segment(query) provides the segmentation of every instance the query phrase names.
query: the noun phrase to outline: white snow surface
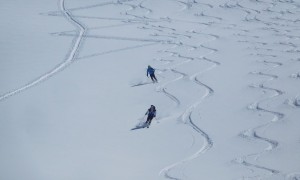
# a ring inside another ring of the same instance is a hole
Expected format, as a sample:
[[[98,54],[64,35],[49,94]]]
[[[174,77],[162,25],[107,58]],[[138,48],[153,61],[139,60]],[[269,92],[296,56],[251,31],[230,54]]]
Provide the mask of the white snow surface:
[[[157,180],[161,179],[192,180],[204,179],[209,180],[296,180],[300,179],[300,41],[300,0],[110,0],[44,0],[10,1],[1,0],[0,5],[1,32],[0,40],[0,180]],[[157,116],[149,128],[135,128],[147,118],[143,115],[152,104],[156,106]],[[159,82],[154,84],[146,76],[147,65],[154,66]]]

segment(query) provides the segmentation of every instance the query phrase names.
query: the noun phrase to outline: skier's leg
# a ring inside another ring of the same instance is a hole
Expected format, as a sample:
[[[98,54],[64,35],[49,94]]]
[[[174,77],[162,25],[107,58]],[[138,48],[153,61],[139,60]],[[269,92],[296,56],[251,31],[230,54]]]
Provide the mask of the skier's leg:
[[[150,116],[148,116],[146,121],[145,124],[147,127],[150,121]]]
[[[150,76],[152,81],[155,82],[154,77],[154,75],[152,73]]]
[[[154,73],[153,75],[153,79],[154,78],[156,82],[158,82],[156,77]]]
[[[147,126],[148,129],[152,121],[153,117],[151,117],[153,116],[149,117],[149,122]]]

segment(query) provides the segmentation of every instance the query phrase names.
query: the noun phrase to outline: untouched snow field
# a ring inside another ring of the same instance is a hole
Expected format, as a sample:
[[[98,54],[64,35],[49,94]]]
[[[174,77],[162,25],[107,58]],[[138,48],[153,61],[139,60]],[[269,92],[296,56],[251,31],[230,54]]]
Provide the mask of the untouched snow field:
[[[60,0],[56,1],[20,0],[1,0],[0,5],[1,24],[0,49],[0,180],[153,180],[164,179],[187,180],[240,180],[244,179],[279,180],[300,180],[300,1],[296,0],[136,0]],[[156,105],[157,115],[149,128],[134,129],[140,122],[145,121],[145,113],[151,104]],[[146,76],[146,69],[149,64],[155,68],[159,83],[153,84]]]

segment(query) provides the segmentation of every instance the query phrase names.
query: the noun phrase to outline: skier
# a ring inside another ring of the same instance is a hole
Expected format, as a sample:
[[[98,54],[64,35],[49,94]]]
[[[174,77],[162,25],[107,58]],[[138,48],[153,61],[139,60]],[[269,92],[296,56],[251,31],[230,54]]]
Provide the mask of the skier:
[[[156,109],[154,105],[151,105],[151,106],[147,111],[145,115],[148,115],[146,123],[145,123],[147,128],[149,128],[150,125],[153,118],[156,117]]]
[[[154,67],[153,69],[150,65],[148,65],[147,74],[147,78],[149,74],[151,78],[153,82],[153,83],[158,82],[156,78],[154,73],[155,71]]]

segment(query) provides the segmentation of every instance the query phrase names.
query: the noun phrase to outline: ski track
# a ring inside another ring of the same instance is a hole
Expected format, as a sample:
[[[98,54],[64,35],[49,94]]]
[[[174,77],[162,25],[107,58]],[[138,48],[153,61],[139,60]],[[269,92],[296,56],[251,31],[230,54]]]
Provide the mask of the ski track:
[[[253,110],[259,112],[267,113],[271,114],[275,117],[272,119],[267,123],[242,132],[240,135],[240,137],[248,139],[252,139],[256,141],[262,141],[267,143],[268,145],[269,146],[262,151],[254,154],[248,155],[237,159],[243,159],[242,161],[236,160],[233,162],[237,162],[247,167],[251,167],[259,169],[264,170],[270,173],[269,177],[270,176],[272,175],[282,173],[278,170],[275,170],[271,168],[266,167],[251,163],[247,161],[247,158],[250,158],[251,156],[255,156],[255,161],[257,162],[260,156],[261,156],[265,153],[270,152],[278,147],[279,143],[275,140],[270,139],[262,136],[258,134],[259,129],[264,129],[266,130],[271,124],[280,120],[284,118],[284,114],[276,111],[269,110],[265,108],[261,105],[262,103],[273,99],[283,94],[281,90],[265,86],[266,83],[274,80],[278,78],[278,76],[276,75],[266,73],[262,72],[251,72],[251,74],[261,76],[267,77],[270,78],[257,86],[253,86],[253,84],[251,87],[269,91],[274,92],[274,94],[264,99],[258,100],[260,101],[255,102],[249,106],[248,107],[249,110]],[[276,62],[262,61],[272,66],[272,68],[276,68],[282,65],[281,63],[277,62]]]
[[[123,48],[115,49],[102,52],[92,54],[78,57],[77,59],[80,60],[84,60],[82,59],[86,60],[93,57],[100,56],[113,53],[129,50],[133,49],[140,48],[144,47],[149,46],[157,45],[159,43],[146,43],[148,44],[144,44],[133,46],[131,46]]]
[[[244,139],[248,139],[256,141],[261,141],[267,143],[268,147],[259,152],[252,154],[245,155],[241,157],[234,159],[233,162],[240,164],[248,168],[253,169],[252,173],[256,172],[254,169],[259,169],[268,172],[268,174],[259,175],[255,176],[255,179],[263,179],[263,176],[272,177],[270,176],[275,175],[281,177],[285,177],[288,179],[298,179],[299,174],[284,175],[284,172],[267,167],[262,166],[258,164],[250,163],[249,161],[251,157],[254,157],[255,162],[257,163],[259,158],[265,153],[269,153],[274,150],[279,146],[279,141],[265,137],[259,134],[260,130],[262,129],[265,131],[273,124],[284,118],[285,114],[280,112],[271,110],[264,107],[262,104],[282,95],[284,93],[282,90],[270,87],[266,85],[267,83],[278,79],[278,76],[274,74],[266,73],[266,71],[270,71],[283,65],[281,62],[265,60],[266,58],[279,59],[277,55],[272,53],[276,51],[271,48],[265,48],[257,47],[257,45],[270,46],[277,44],[275,43],[270,44],[266,42],[260,41],[256,41],[261,37],[252,35],[247,31],[245,35],[235,34],[236,36],[243,37],[247,38],[247,40],[238,40],[238,42],[243,42],[255,47],[254,50],[266,50],[271,53],[251,53],[250,55],[258,57],[264,60],[258,63],[263,63],[272,68],[262,71],[251,72],[251,74],[268,78],[268,79],[258,85],[252,85],[249,87],[261,89],[263,91],[272,92],[272,95],[265,98],[257,101],[248,106],[248,109],[251,110],[263,113],[267,113],[273,115],[273,118],[266,123],[250,129],[241,132],[239,136]],[[243,21],[250,23],[260,23],[264,26],[260,28],[260,30],[278,33],[282,30],[278,27],[295,27],[292,25],[279,23],[269,22],[266,20],[262,20],[259,16],[262,12],[267,13],[279,13],[282,17],[285,13],[281,12],[277,12],[270,10],[274,7],[278,5],[278,2],[283,3],[294,3],[294,1],[273,1],[271,5],[267,8],[258,10],[254,9],[245,8],[241,3],[246,2],[252,2],[250,1],[242,0],[233,5],[229,5],[229,2],[222,6],[222,8],[235,8],[241,10],[243,10],[246,14]],[[279,45],[290,46],[288,47],[297,48],[298,46],[291,42],[280,42]],[[280,51],[286,53],[297,50],[293,49],[289,51]],[[242,178],[250,179],[253,177],[244,177]]]
[[[297,96],[296,96],[293,102],[294,106],[296,107],[300,107],[300,98]]]
[[[174,68],[190,62],[196,59],[195,58],[186,56],[176,52],[177,51],[164,50],[163,53],[169,53],[169,58],[167,59],[172,59],[172,57],[177,57],[183,60],[183,61],[171,66],[167,69],[161,72],[164,72],[169,70],[176,75],[179,74],[179,77],[166,82],[164,84],[157,86],[156,90],[162,93],[176,104],[176,107],[179,107],[181,104],[180,99],[168,92],[166,90],[167,85],[171,83],[175,83],[180,80],[188,77],[188,75],[175,69]],[[211,146],[212,146],[212,142],[208,135],[202,130],[197,126],[195,124],[192,120],[191,115],[193,111],[193,108],[188,108],[190,111],[189,120],[189,124],[195,131],[199,133],[205,138],[207,143],[195,154],[188,158],[184,160],[177,163],[171,165],[161,170],[160,174],[163,174],[165,178],[170,179],[180,179],[176,177],[172,177],[169,173],[175,168],[184,162],[189,161],[197,157],[200,152],[203,152]],[[153,36],[168,37],[174,39],[179,37],[188,38],[188,39],[192,38],[191,33],[185,32],[189,34],[179,33],[175,29],[164,26],[152,26],[148,26],[148,27],[144,26],[142,28],[146,30],[156,31],[159,33],[153,34]],[[181,42],[177,43],[170,41],[166,44],[172,44],[176,47],[190,47],[195,50],[199,48],[205,48],[211,50],[213,54],[217,50],[202,45],[199,47],[194,46],[190,46]],[[194,80],[197,84],[202,86],[208,89],[208,86],[198,80],[195,74]],[[209,61],[215,65],[216,63],[211,60],[202,57],[201,60]],[[213,36],[213,41],[219,37],[212,35],[207,36]],[[195,103],[193,107],[195,108],[201,101]],[[214,91],[210,88],[209,88],[208,92],[210,93]],[[169,60],[168,60],[168,64],[174,62]],[[184,174],[183,169],[181,169],[181,173]],[[161,60],[166,58],[156,58]],[[191,32],[195,34],[195,32]],[[169,20],[173,21],[172,19]]]
[[[194,83],[200,86],[207,91],[201,97],[185,110],[185,111],[178,119],[185,124],[189,126],[204,139],[204,143],[199,150],[190,156],[184,159],[170,165],[166,167],[161,170],[160,175],[162,175],[168,179],[174,179],[179,180],[186,177],[184,173],[185,166],[188,162],[193,160],[197,158],[208,150],[213,147],[213,141],[209,135],[203,130],[197,126],[192,117],[192,115],[195,110],[203,101],[206,98],[214,93],[213,89],[198,79],[198,76],[212,69],[218,65],[220,65],[220,63],[216,61],[210,59],[205,56],[218,52],[218,50],[204,45],[205,43],[216,40],[220,37],[218,35],[210,34],[198,33],[192,29],[191,31],[187,31],[188,35],[183,35],[179,33],[171,33],[180,36],[187,38],[191,38],[195,35],[199,34],[204,35],[212,39],[202,43],[198,46],[194,46],[188,45],[182,42],[176,43],[174,48],[179,47],[191,47],[191,50],[196,51],[201,48],[210,50],[210,52],[206,54],[199,57],[194,57],[183,55],[177,52],[167,49],[162,52],[169,53],[170,59],[173,57],[177,57],[183,60],[183,61],[171,66],[170,67],[172,72],[180,75],[180,77],[165,83],[165,84],[157,87],[160,89],[164,89],[167,85],[171,83],[175,83],[180,80],[189,77],[190,82]],[[204,70],[196,73],[192,75],[188,76],[188,74],[173,69],[180,66],[185,65],[195,60],[206,61],[212,64],[211,66]],[[170,175],[176,170],[180,173],[180,177]],[[188,10],[192,5],[187,4],[183,3],[187,7],[181,10]],[[174,21],[174,20],[170,18],[170,21]],[[164,94],[168,96],[170,94]],[[170,29],[173,31],[175,29]],[[177,100],[180,98],[176,98]],[[179,168],[179,170],[176,169]]]
[[[185,165],[190,161],[197,158],[208,150],[213,147],[213,142],[209,135],[200,128],[193,122],[192,115],[196,107],[197,107],[201,104],[203,100],[214,93],[213,89],[207,85],[201,82],[197,79],[197,75],[198,75],[204,72],[199,72],[192,76],[190,76],[190,79],[195,83],[205,88],[206,89],[206,93],[202,96],[200,100],[195,102],[195,103],[185,110],[185,111],[179,118],[180,121],[188,125],[198,133],[201,135],[204,140],[204,144],[202,146],[199,150],[190,156],[169,166],[168,166],[161,170],[160,174],[163,174],[165,178],[172,179],[176,179],[180,180],[181,178],[174,177],[170,175],[170,172],[178,167],[182,168],[181,172],[182,176],[184,176],[184,172],[183,170]],[[207,69],[212,69],[211,67]]]
[[[167,40],[151,39],[134,38],[125,37],[109,36],[90,35],[86,35],[83,37],[88,38],[93,38],[97,39],[97,38],[101,39],[118,40],[129,41],[146,42],[150,42],[165,43],[169,41]],[[62,34],[59,34],[59,36],[74,36],[76,35],[64,33],[60,33]]]
[[[42,75],[36,79],[16,89],[4,94],[0,96],[0,101],[2,101],[10,97],[14,96],[43,82],[47,80],[51,77],[55,75],[69,66],[74,62],[79,53],[79,50],[81,45],[84,38],[85,33],[87,30],[87,28],[77,20],[76,20],[65,6],[65,0],[60,0],[59,7],[61,11],[61,12],[66,19],[77,28],[78,34],[75,38],[72,44],[72,47],[65,61],[55,67],[55,68],[48,72]]]
[[[52,16],[62,16],[68,20],[72,24],[78,29],[74,31],[66,31],[69,32],[78,32],[75,34],[68,34],[65,32],[52,33],[52,34],[62,36],[75,36],[70,50],[65,61],[53,68],[53,69],[28,83],[14,90],[12,90],[0,96],[0,102],[10,97],[14,96],[42,83],[63,70],[69,66],[73,63],[78,59],[84,59],[106,54],[113,53],[126,50],[148,46],[153,45],[160,43],[166,43],[161,40],[149,39],[145,39],[122,37],[115,37],[90,35],[86,35],[87,27],[83,24],[78,21],[77,18],[81,18],[72,15],[71,11],[75,11],[80,10],[93,8],[101,6],[116,4],[112,2],[101,3],[99,4],[76,8],[66,9],[65,4],[65,0],[59,0],[60,12],[48,12],[47,15]],[[131,41],[148,42],[151,44],[145,44],[134,46],[117,49],[111,50],[105,52],[88,55],[81,57],[77,57],[79,56],[79,52],[82,42],[86,38],[98,38],[107,39],[124,40]],[[130,22],[130,19],[122,19],[116,18],[113,20],[122,21],[126,21]],[[107,19],[112,20],[111,18],[100,18],[103,19]],[[123,4],[120,0],[118,4]],[[141,22],[139,19],[138,22]]]
[[[298,173],[292,173],[285,176],[285,179],[288,180],[300,180],[300,172],[296,172]]]
[[[168,67],[161,72],[170,71],[178,77],[156,86],[156,91],[162,93],[177,106],[174,108],[184,107],[180,99],[171,93],[171,89],[167,88],[169,84],[178,82],[183,79],[187,79],[191,82],[205,89],[205,93],[198,97],[195,97],[195,101],[177,118],[183,123],[189,126],[205,140],[202,146],[193,154],[162,169],[159,174],[168,179],[179,180],[185,178],[184,170],[184,166],[212,148],[214,144],[212,139],[207,132],[197,125],[192,115],[205,99],[214,94],[214,89],[200,80],[199,76],[204,73],[210,71],[221,64],[220,62],[207,58],[210,54],[218,53],[218,49],[209,46],[205,44],[211,41],[215,41],[219,39],[219,35],[200,32],[193,30],[182,32],[170,26],[156,24],[161,22],[165,23],[182,22],[203,25],[207,27],[211,27],[215,24],[220,24],[225,23],[222,17],[210,16],[208,12],[204,11],[194,14],[198,19],[213,20],[208,22],[183,20],[170,17],[166,17],[157,19],[146,17],[154,12],[154,10],[143,5],[147,0],[142,1],[135,5],[133,1],[119,1],[116,3],[111,1],[80,7],[66,9],[65,4],[65,0],[59,0],[60,12],[49,12],[45,15],[52,16],[63,16],[76,27],[76,31],[68,31],[53,33],[53,35],[74,37],[71,47],[66,59],[60,64],[48,72],[42,75],[36,79],[18,88],[0,96],[1,101],[20,93],[41,83],[68,67],[77,60],[85,59],[97,56],[131,49],[160,44],[171,45],[175,46],[162,51],[164,53],[169,53],[167,57],[159,58],[155,59],[163,63]],[[290,180],[296,180],[300,179],[300,173],[297,172],[284,175],[281,171],[248,162],[250,158],[254,157],[255,162],[258,162],[259,157],[276,149],[279,145],[278,141],[263,136],[258,132],[262,129],[267,130],[268,127],[284,118],[286,114],[265,108],[262,104],[276,98],[284,93],[282,90],[267,86],[266,83],[273,81],[279,78],[277,75],[268,73],[265,71],[254,71],[249,74],[270,78],[259,85],[252,85],[253,88],[257,88],[263,91],[273,92],[272,95],[257,101],[248,106],[248,109],[257,112],[270,114],[274,116],[269,122],[243,131],[239,135],[241,138],[265,142],[269,146],[259,152],[234,159],[233,162],[241,165],[246,168],[263,170],[269,173],[268,176],[279,174]],[[281,33],[279,27],[299,27],[294,24],[300,20],[286,21],[291,24],[283,24],[283,16],[287,13],[292,13],[292,11],[280,12],[273,11],[272,8],[281,3],[293,4],[298,9],[300,6],[293,1],[283,1],[273,0],[270,6],[258,9],[246,7],[245,3],[256,3],[257,6],[270,3],[261,1],[243,0],[231,0],[218,6],[195,1],[197,0],[187,1],[174,0],[173,3],[178,3],[182,5],[180,12],[188,11],[202,5],[212,10],[216,8],[240,10],[245,13],[243,21],[249,23],[260,23],[264,26],[260,29],[269,32]],[[149,39],[111,36],[85,35],[88,28],[78,21],[79,18],[86,19],[103,19],[124,22],[124,25],[143,24],[141,30],[156,32],[151,35],[154,37],[160,37],[160,39]],[[232,35],[248,40],[237,40],[237,42],[244,43],[254,46],[254,52],[249,55],[262,58],[261,62],[273,67],[267,71],[284,65],[280,62],[265,60],[267,58],[278,58],[272,48],[264,48],[274,44],[263,41],[260,36],[250,34],[249,30],[240,29],[234,24],[230,26],[226,24],[226,29],[240,30],[245,34],[237,33]],[[94,38],[142,42],[147,44],[137,45],[79,57],[79,52],[82,42],[85,38]],[[123,14],[128,18],[95,17],[89,16],[73,16],[71,11],[76,11],[99,7],[108,5],[123,5],[130,8]],[[186,65],[195,60],[208,62],[213,65],[204,70],[191,75],[184,72],[180,72],[175,68]],[[180,47],[189,47],[191,51],[196,51],[202,48],[211,52],[198,57],[192,57],[176,52],[175,48]],[[203,35],[212,39],[197,45],[187,44],[179,40],[183,38],[189,39],[193,38],[197,38],[197,35]],[[258,17],[263,13],[271,13],[280,15],[281,17],[277,17],[278,22],[269,22]],[[284,52],[288,53],[298,53],[298,45],[291,42],[279,42],[278,45],[295,48]],[[297,95],[292,102],[295,107],[300,107],[300,101]],[[141,9],[145,12],[142,16],[134,14],[136,9]],[[299,38],[299,36],[284,34],[279,35],[288,38]],[[175,177],[170,174],[176,170],[180,172],[181,177]],[[140,86],[153,83],[139,83],[131,87]],[[256,52],[257,49],[261,50],[266,49],[268,53]],[[177,63],[171,57],[178,57],[181,61]],[[261,179],[263,175],[259,175],[255,178]],[[77,31],[77,35],[72,33]]]

